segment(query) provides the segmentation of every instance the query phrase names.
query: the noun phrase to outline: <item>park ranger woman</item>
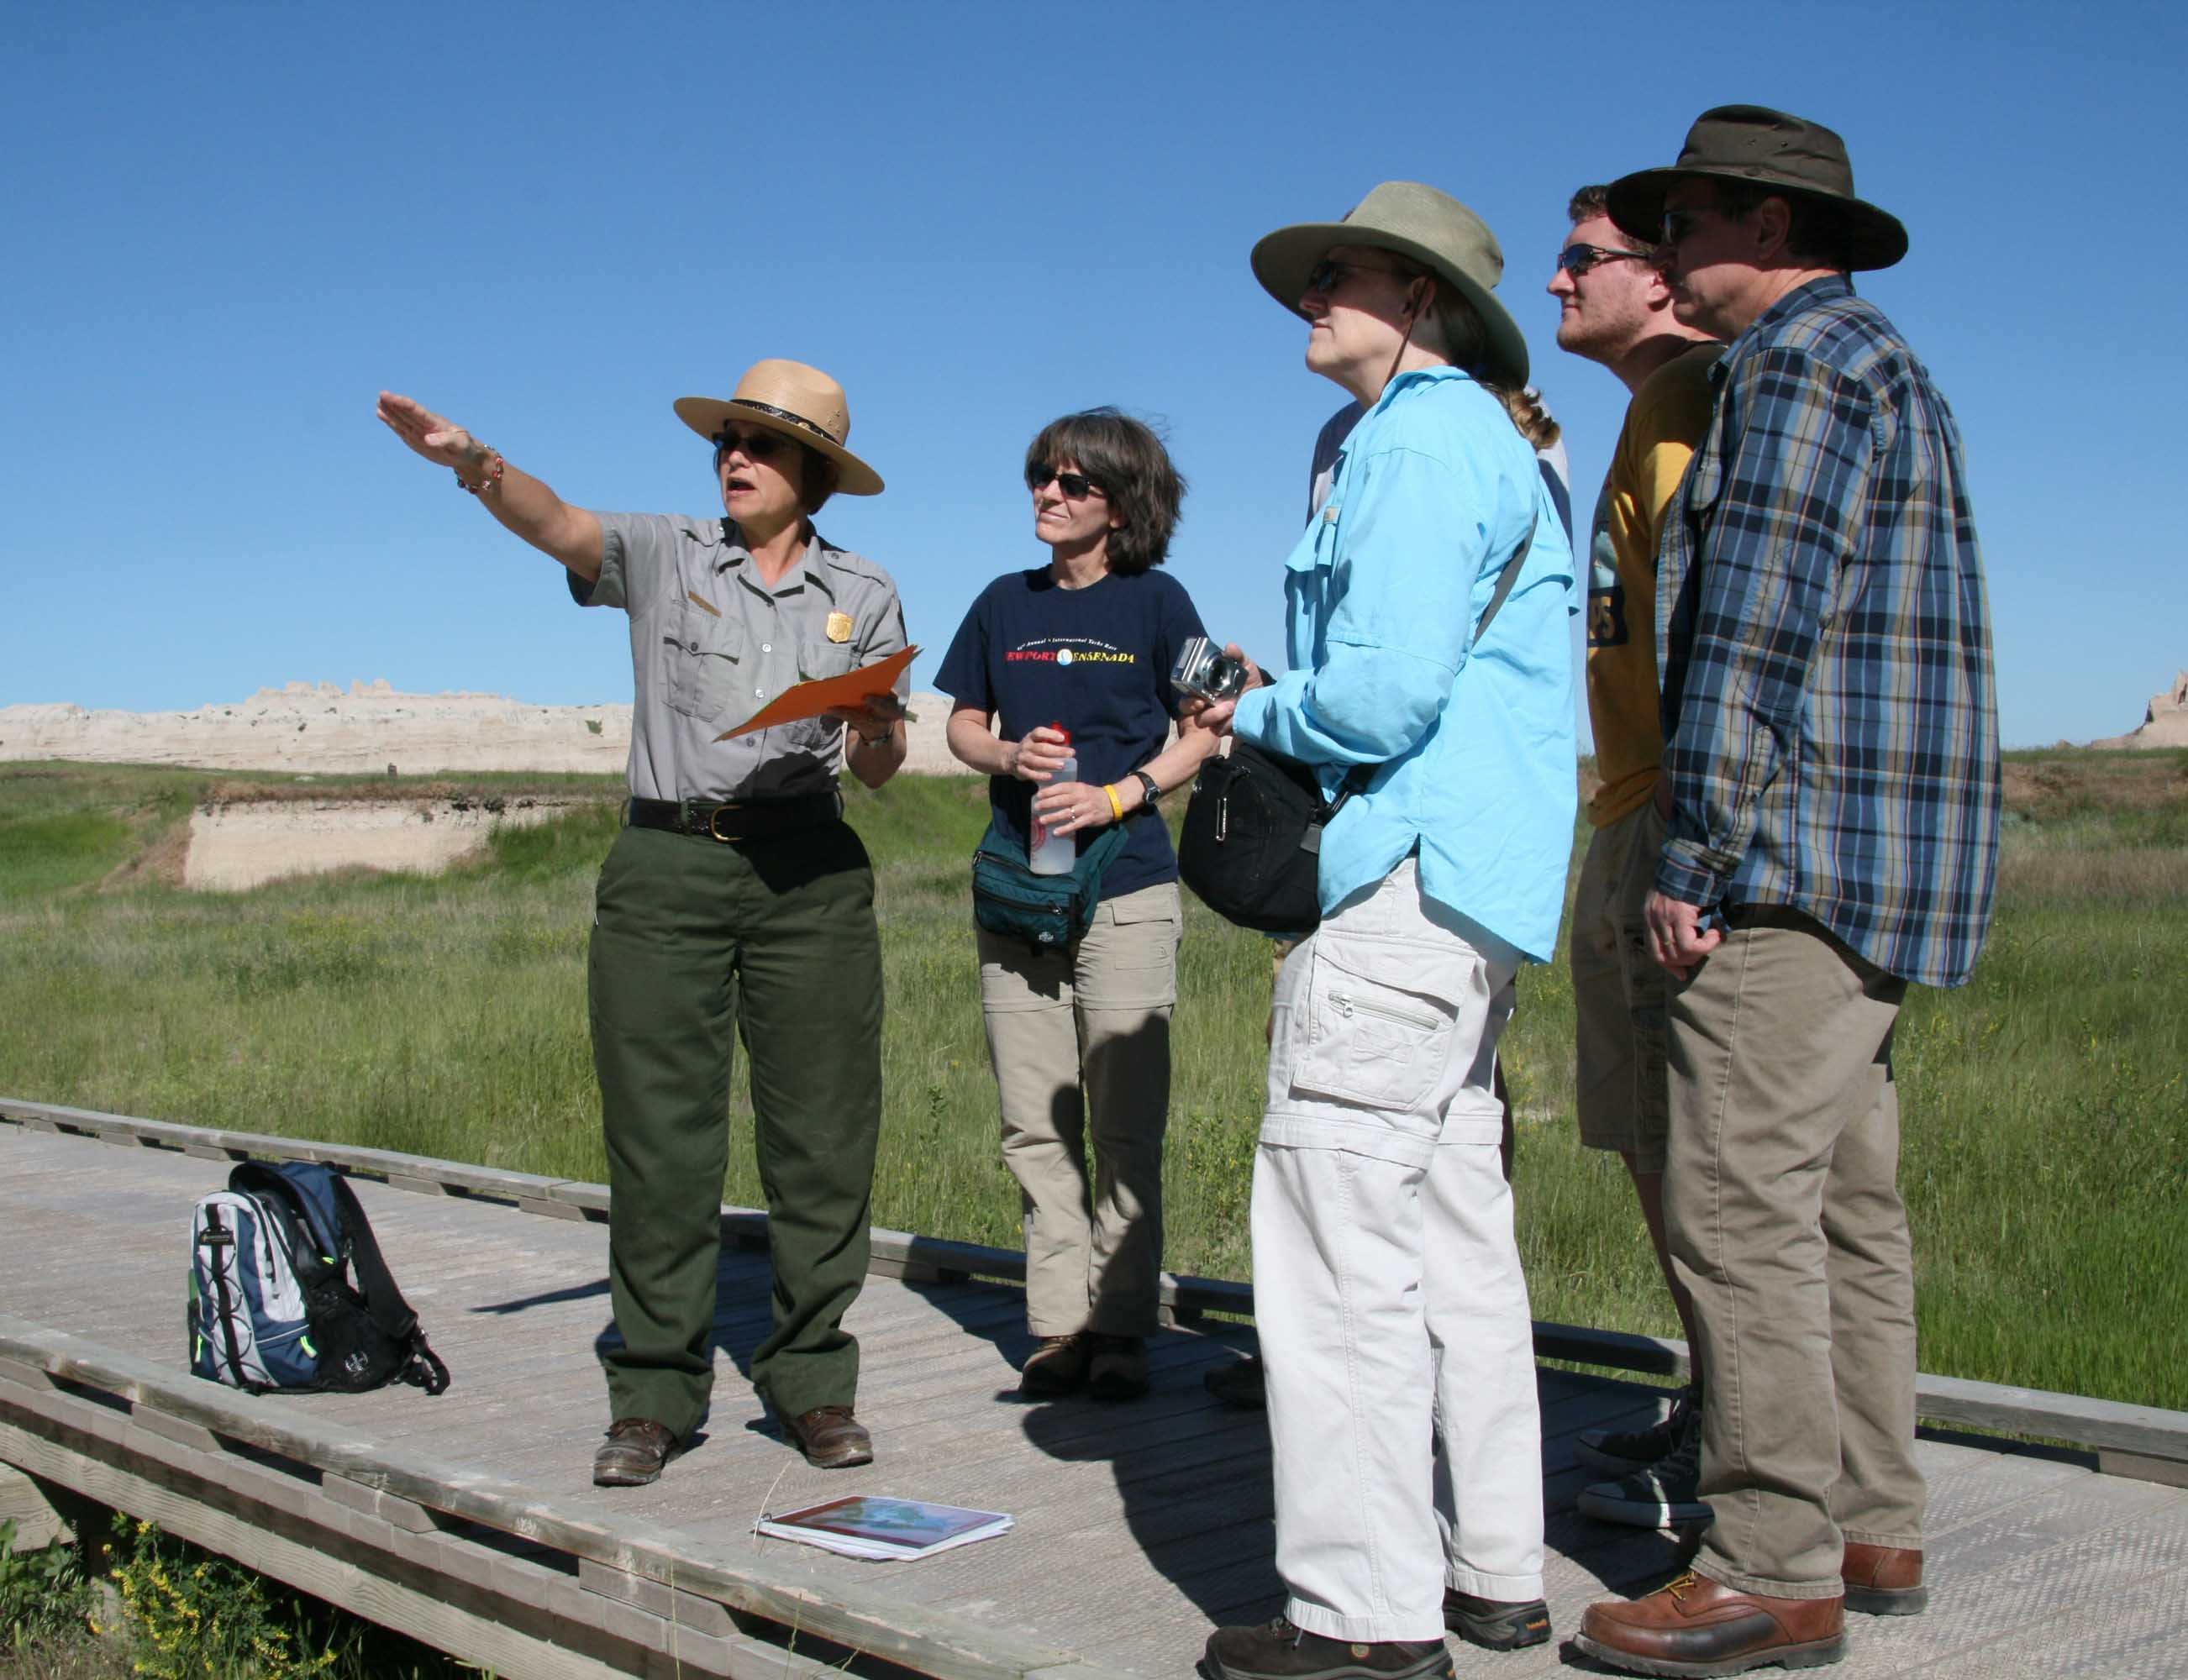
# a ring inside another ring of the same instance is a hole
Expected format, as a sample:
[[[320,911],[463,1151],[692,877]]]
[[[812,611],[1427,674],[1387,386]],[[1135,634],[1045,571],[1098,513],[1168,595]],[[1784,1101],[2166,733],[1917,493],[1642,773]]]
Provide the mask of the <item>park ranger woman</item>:
[[[842,386],[814,367],[772,359],[753,364],[729,399],[681,397],[674,412],[711,444],[723,517],[598,513],[571,505],[460,427],[404,397],[382,392],[377,414],[414,452],[446,467],[505,527],[563,564],[577,601],[629,613],[635,687],[627,820],[601,876],[589,962],[589,1015],[611,1177],[611,1295],[621,1343],[605,1350],[612,1423],[594,1463],[597,1485],[650,1483],[699,1425],[708,1401],[733,1031],[747,1046],[774,1272],[774,1328],[752,1359],[752,1381],[810,1462],[826,1469],[871,1462],[871,1440],[854,1415],[859,1350],[840,1322],[863,1282],[881,1097],[882,977],[869,859],[842,815],[837,764],[877,788],[900,767],[906,747],[899,699],[719,740],[794,682],[843,674],[905,646],[901,607],[890,577],[871,561],[826,543],[811,520],[832,493],[877,494],[883,481],[845,446],[849,419]]]

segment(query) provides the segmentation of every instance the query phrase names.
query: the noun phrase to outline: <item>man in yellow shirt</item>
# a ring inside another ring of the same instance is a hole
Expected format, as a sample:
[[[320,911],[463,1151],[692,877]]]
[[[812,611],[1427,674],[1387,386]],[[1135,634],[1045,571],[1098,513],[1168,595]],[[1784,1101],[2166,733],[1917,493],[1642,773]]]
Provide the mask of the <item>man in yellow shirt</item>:
[[[1593,832],[1580,877],[1569,948],[1577,1012],[1577,1109],[1582,1143],[1620,1153],[1632,1176],[1654,1248],[1691,1346],[1695,1339],[1690,1303],[1668,1264],[1661,1209],[1666,1133],[1665,972],[1651,956],[1643,910],[1667,827],[1657,798],[1662,747],[1655,643],[1656,555],[1663,517],[1712,413],[1709,370],[1723,347],[1675,319],[1654,250],[1621,233],[1609,217],[1604,186],[1578,191],[1568,206],[1572,228],[1547,289],[1559,302],[1559,347],[1610,369],[1633,394],[1593,521],[1587,606],[1587,695],[1601,783],[1585,809]],[[1586,1430],[1576,1447],[1583,1462],[1612,1477],[1581,1494],[1580,1510],[1596,1518],[1650,1527],[1709,1519],[1697,1497],[1700,1411],[1691,1389],[1659,1425],[1637,1431]]]

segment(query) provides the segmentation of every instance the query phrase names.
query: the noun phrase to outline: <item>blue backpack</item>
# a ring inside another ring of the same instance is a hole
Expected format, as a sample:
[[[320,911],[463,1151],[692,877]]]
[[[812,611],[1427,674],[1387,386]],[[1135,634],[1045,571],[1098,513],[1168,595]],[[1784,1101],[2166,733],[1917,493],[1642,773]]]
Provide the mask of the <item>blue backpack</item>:
[[[245,1162],[233,1169],[227,1189],[202,1198],[194,1213],[189,1306],[191,1370],[198,1376],[253,1392],[370,1390],[399,1379],[437,1395],[450,1384],[447,1367],[429,1346],[412,1311],[394,1283],[361,1206],[345,1179],[322,1164]]]

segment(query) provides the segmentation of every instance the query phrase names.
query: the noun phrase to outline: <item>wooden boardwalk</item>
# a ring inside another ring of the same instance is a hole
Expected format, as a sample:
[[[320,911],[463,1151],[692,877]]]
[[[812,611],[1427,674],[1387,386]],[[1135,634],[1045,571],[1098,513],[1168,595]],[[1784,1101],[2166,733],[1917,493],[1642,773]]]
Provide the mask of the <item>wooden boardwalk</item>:
[[[877,1463],[853,1472],[815,1472],[772,1434],[742,1373],[769,1314],[764,1251],[731,1246],[722,1266],[716,1401],[705,1438],[650,1489],[594,1490],[588,1472],[606,1404],[593,1347],[610,1323],[599,1190],[351,1150],[318,1150],[386,1177],[358,1186],[398,1278],[456,1377],[451,1391],[251,1399],[185,1374],[183,1307],[188,1212],[248,1141],[0,1101],[0,1461],[163,1525],[508,1675],[915,1672],[1069,1680],[1187,1674],[1212,1624],[1267,1617],[1277,1609],[1264,1423],[1208,1400],[1201,1373],[1251,1342],[1247,1327],[1204,1320],[1157,1339],[1153,1395],[1133,1405],[1018,1402],[1014,1367],[1029,1347],[1017,1291],[950,1264],[950,1245],[889,1243],[850,1320],[865,1350],[860,1414],[876,1435]],[[1902,1621],[1855,1617],[1845,1676],[2188,1676],[2188,1489],[2101,1473],[2095,1452],[2033,1454],[1960,1438],[1930,1438],[1931,1610]],[[1456,1645],[1459,1672],[1524,1677],[1587,1662],[1560,1648],[1588,1601],[1650,1585],[1677,1562],[1672,1540],[1579,1518],[1572,1436],[1587,1425],[1650,1416],[1660,1391],[1622,1380],[1542,1370],[1553,1645],[1503,1657]],[[860,1490],[1012,1512],[1012,1534],[916,1563],[860,1563],[750,1534],[756,1516]],[[1926,1378],[1926,1412],[1995,1421],[2019,1407],[2128,1469],[2183,1480],[2188,1418]]]

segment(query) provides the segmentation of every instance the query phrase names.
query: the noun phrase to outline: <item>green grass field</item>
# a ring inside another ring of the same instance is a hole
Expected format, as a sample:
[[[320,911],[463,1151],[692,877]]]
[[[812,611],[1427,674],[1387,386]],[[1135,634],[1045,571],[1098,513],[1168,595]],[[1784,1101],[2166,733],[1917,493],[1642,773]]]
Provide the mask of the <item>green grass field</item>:
[[[237,895],[188,894],[172,885],[178,826],[217,781],[206,772],[15,764],[0,776],[0,1094],[146,1117],[341,1141],[595,1181],[606,1176],[584,1018],[584,956],[594,871],[615,830],[614,785],[580,778],[465,777],[481,790],[596,792],[600,803],[541,827],[500,835],[486,860],[439,878],[356,874],[294,881]],[[1898,1037],[1906,1187],[1916,1239],[1926,1370],[2188,1408],[2188,1367],[2171,1343],[2188,1304],[2188,1097],[2181,1006],[2188,988],[2188,753],[2014,755],[2002,899],[1990,948],[1968,989],[1912,996]],[[972,779],[900,778],[877,795],[849,786],[850,812],[876,859],[890,1004],[885,1049],[888,1101],[875,1208],[886,1226],[1015,1246],[1018,1195],[999,1160],[967,905],[967,861],[985,817],[982,786]],[[1571,1129],[1573,1000],[1561,967],[1526,973],[1506,1060],[1520,1113],[1522,1241],[1538,1317],[1675,1334],[1618,1162],[1578,1148]],[[1269,947],[1187,902],[1168,1163],[1168,1263],[1177,1271],[1247,1277],[1246,1195],[1261,1093]],[[747,1126],[734,1124],[729,1200],[758,1202]]]

